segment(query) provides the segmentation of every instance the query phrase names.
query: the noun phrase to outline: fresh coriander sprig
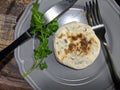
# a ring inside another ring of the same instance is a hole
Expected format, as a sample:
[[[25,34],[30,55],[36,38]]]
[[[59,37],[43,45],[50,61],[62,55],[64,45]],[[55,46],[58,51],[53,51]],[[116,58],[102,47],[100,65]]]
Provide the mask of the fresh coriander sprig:
[[[31,10],[32,11],[31,24],[32,31],[31,33],[36,35],[36,36],[39,40],[40,42],[38,47],[36,47],[38,48],[34,50],[34,62],[31,68],[24,74],[23,73],[23,77],[26,77],[28,75],[38,67],[42,70],[46,68],[47,68],[47,64],[44,60],[43,62],[44,58],[45,58],[53,52],[49,49],[48,44],[48,39],[58,28],[57,18],[53,20],[53,21],[46,25],[44,25],[45,21],[46,21],[44,17],[43,19],[43,15],[42,13],[38,11],[39,3],[38,5],[39,0],[35,0],[37,1],[34,3],[33,2],[33,6]]]

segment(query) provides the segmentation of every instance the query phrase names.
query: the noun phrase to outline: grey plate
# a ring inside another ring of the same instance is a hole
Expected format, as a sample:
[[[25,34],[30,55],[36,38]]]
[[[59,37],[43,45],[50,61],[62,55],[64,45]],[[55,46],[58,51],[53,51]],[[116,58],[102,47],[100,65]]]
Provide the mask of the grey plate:
[[[94,63],[87,68],[80,70],[74,70],[67,67],[58,63],[55,59],[54,53],[47,57],[46,60],[48,67],[46,70],[42,71],[38,69],[37,69],[30,74],[27,78],[25,78],[30,85],[36,90],[62,90],[115,90],[114,87],[108,67],[103,55],[102,50],[101,50],[100,54]],[[119,61],[120,51],[120,29],[119,31],[120,25],[120,16],[119,18],[120,13],[120,9],[113,0],[98,0],[99,2],[101,12],[107,31],[106,37],[112,54],[114,55],[116,65],[120,65]],[[30,39],[15,50],[15,57],[19,67],[20,72],[22,75],[26,71],[32,66],[33,62],[33,49],[37,47],[36,46],[37,40],[31,39]],[[82,13],[82,9],[85,3],[85,1],[89,1],[87,0],[78,0],[78,2],[67,12],[63,15],[62,15],[58,21],[60,26],[68,22],[75,20],[79,20],[84,23],[87,23],[85,18],[83,14]],[[32,5],[30,3],[24,12],[17,25],[15,31],[15,39],[21,35],[26,30],[27,30],[30,25],[31,14],[30,9]],[[40,3],[40,9],[38,9],[44,13],[47,9],[60,0],[42,0]],[[53,37],[49,37],[49,46],[53,51],[53,40],[52,42]],[[75,18],[80,14],[80,18]],[[66,19],[67,17],[71,17],[71,19]]]

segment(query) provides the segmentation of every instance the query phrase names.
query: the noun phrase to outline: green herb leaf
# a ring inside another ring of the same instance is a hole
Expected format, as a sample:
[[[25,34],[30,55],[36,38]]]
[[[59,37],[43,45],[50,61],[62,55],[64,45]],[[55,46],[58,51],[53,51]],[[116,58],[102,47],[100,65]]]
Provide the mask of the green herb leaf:
[[[23,75],[24,78],[28,75],[38,67],[42,70],[45,70],[43,69],[47,68],[47,63],[44,61],[42,60],[45,60],[46,57],[52,53],[53,52],[49,49],[48,44],[48,38],[58,29],[58,25],[57,20],[58,18],[55,19],[51,22],[45,26],[44,24],[46,20],[45,19],[44,17],[43,19],[43,15],[42,13],[38,11],[39,3],[38,5],[39,0],[35,0],[37,1],[34,3],[33,2],[33,6],[31,10],[32,14],[31,21],[30,27],[31,25],[32,30],[31,34],[35,34],[38,39],[39,39],[40,43],[38,47],[36,47],[38,48],[34,50],[34,62],[31,68],[24,74]]]
[[[45,61],[44,63],[40,63],[40,66],[39,66],[41,70],[45,70],[43,69],[47,68],[47,63]]]

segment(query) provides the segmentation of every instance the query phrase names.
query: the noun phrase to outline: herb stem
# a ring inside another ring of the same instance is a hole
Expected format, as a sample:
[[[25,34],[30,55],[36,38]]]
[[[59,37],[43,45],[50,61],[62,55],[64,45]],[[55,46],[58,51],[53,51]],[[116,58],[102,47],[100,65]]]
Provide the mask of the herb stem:
[[[51,54],[52,51],[49,49],[48,44],[48,39],[58,28],[58,26],[57,19],[55,19],[51,22],[49,24],[45,25],[44,24],[46,21],[44,17],[43,19],[43,15],[42,13],[38,11],[39,4],[38,3],[39,0],[35,0],[37,1],[34,3],[33,2],[33,7],[31,9],[32,12],[31,23],[30,25],[33,30],[32,30],[31,34],[36,35],[37,38],[39,39],[40,43],[38,47],[36,47],[38,48],[34,50],[34,62],[32,66],[26,73],[22,75],[24,78],[28,75],[38,67],[42,70],[48,67],[47,66],[47,65],[45,61],[43,63],[43,59],[47,57],[47,56]]]

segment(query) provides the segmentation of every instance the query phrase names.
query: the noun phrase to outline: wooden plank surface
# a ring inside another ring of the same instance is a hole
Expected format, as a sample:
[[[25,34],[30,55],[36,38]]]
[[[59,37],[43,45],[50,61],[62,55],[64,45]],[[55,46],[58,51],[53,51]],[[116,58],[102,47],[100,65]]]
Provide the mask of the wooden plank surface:
[[[4,49],[7,46],[13,41],[14,33],[14,31],[17,21],[24,10],[26,6],[27,5],[29,4],[31,0],[0,0],[0,50]],[[1,62],[0,63],[0,90],[32,90],[32,88],[21,76],[19,72],[19,69],[14,57],[14,52],[12,52]]]

